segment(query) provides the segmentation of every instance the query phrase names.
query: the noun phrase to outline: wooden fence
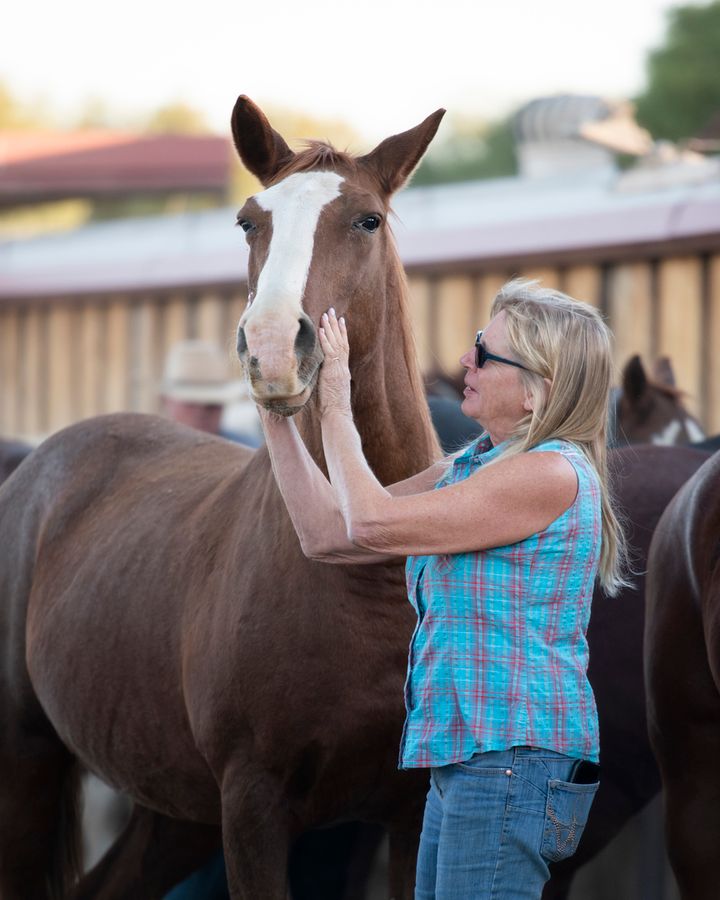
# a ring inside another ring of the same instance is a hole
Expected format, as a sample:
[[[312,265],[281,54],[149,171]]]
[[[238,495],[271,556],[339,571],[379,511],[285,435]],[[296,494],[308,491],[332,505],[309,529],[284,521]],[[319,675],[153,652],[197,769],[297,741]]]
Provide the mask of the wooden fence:
[[[225,285],[159,292],[5,299],[0,302],[0,435],[37,440],[81,418],[117,410],[156,411],[158,386],[167,349],[177,340],[194,336],[215,340],[234,358],[234,330],[246,301],[244,284]],[[601,308],[616,336],[615,360],[618,370],[633,353],[640,353],[648,364],[661,354],[671,357],[679,386],[687,392],[687,404],[711,434],[720,431],[720,253],[696,251],[650,258],[603,260],[591,259],[545,268],[532,268],[523,259],[484,269],[457,266],[454,271],[411,270],[409,274],[415,334],[423,370],[458,371],[460,356],[471,343],[475,331],[487,322],[490,305],[498,288],[514,274],[537,279]]]

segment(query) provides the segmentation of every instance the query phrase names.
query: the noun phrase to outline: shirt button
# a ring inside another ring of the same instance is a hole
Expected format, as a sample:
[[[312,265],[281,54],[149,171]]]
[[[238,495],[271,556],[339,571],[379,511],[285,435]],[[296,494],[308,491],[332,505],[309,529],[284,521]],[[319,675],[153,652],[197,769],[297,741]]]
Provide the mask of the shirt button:
[[[506,769],[505,773],[507,776],[511,776],[512,774],[512,770],[510,769]]]

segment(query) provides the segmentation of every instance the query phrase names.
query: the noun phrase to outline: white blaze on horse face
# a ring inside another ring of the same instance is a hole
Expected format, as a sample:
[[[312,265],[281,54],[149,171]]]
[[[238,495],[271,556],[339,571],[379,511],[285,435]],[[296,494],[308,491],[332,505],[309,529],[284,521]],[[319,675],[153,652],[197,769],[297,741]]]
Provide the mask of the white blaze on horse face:
[[[685,428],[690,441],[693,442],[701,441],[705,439],[706,435],[704,431],[697,421],[691,418],[685,418]]]
[[[659,432],[652,435],[650,441],[653,445],[670,446],[677,444],[683,426],[681,421],[676,419],[669,423]]]
[[[313,254],[316,228],[323,208],[340,195],[340,187],[344,179],[335,172],[294,173],[253,198],[260,207],[272,215],[272,236],[266,259],[259,276],[254,299],[240,323],[245,331],[249,353],[258,359],[264,382],[275,381],[277,389],[292,392],[295,373],[294,339],[297,334],[299,319],[303,312],[302,301]]]

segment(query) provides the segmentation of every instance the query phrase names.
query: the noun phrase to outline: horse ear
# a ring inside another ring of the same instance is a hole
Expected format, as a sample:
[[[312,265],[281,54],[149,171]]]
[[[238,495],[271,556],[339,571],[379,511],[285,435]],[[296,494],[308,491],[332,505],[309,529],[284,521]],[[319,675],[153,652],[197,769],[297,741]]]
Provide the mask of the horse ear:
[[[623,394],[629,401],[635,401],[639,399],[647,389],[648,385],[648,380],[640,356],[636,354],[627,362],[623,370],[622,379]]]
[[[676,382],[672,365],[669,357],[663,356],[656,360],[653,373],[655,380],[664,385],[671,387],[676,387]]]
[[[359,158],[358,162],[370,170],[379,180],[382,190],[388,195],[395,193],[408,179],[419,162],[436,133],[445,110],[439,109],[428,117],[419,125],[407,131],[390,137],[381,142],[372,152]]]
[[[235,146],[242,161],[249,171],[257,177],[263,185],[267,185],[273,177],[294,155],[282,136],[273,129],[260,109],[246,95],[240,95],[237,100],[232,113],[231,126]]]

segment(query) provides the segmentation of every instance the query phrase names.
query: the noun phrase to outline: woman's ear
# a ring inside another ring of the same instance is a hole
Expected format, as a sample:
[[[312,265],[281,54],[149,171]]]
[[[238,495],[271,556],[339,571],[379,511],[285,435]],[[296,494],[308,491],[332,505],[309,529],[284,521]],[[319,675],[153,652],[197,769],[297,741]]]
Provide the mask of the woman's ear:
[[[536,398],[532,392],[526,389],[523,402],[523,408],[526,412],[531,413],[534,411],[536,404]],[[542,404],[546,403],[549,395],[552,384],[551,380],[547,378],[543,378],[543,389]]]

